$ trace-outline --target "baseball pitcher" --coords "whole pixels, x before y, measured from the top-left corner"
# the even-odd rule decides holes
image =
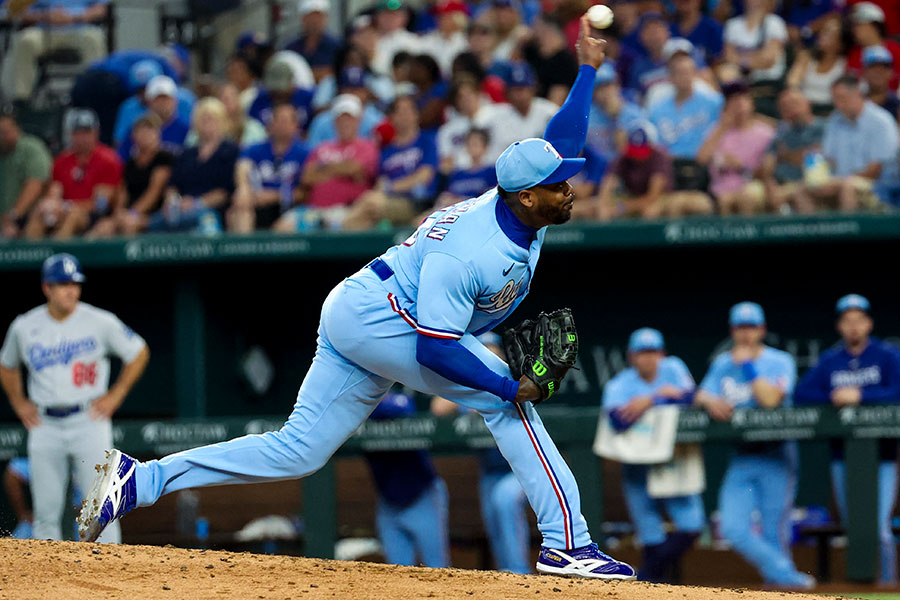
[[[511,144],[496,162],[499,185],[480,196],[435,212],[404,242],[392,248],[333,289],[322,306],[317,353],[301,387],[294,410],[281,430],[194,449],[143,464],[116,450],[109,453],[82,512],[83,539],[92,540],[106,525],[135,507],[152,505],[163,494],[191,487],[300,478],[315,472],[360,425],[395,381],[430,395],[439,395],[479,412],[520,482],[536,514],[544,542],[536,568],[543,573],[610,579],[634,579],[634,569],[600,552],[588,532],[575,479],[541,422],[533,403],[551,398],[577,353],[577,337],[570,313],[559,311],[543,315],[505,336],[509,366],[474,337],[501,324],[529,292],[547,226],[568,221],[575,198],[567,179],[582,169],[584,158],[575,158],[584,147],[595,69],[604,61],[603,42],[590,37],[590,26],[584,17],[578,43],[579,75],[564,105],[547,126],[544,139],[532,138]]]

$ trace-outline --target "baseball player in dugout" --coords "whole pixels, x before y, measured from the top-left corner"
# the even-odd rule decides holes
[[[691,547],[705,525],[705,518],[701,495],[698,489],[692,489],[685,470],[677,471],[680,486],[663,491],[653,482],[671,465],[643,464],[641,460],[622,461],[622,486],[629,515],[635,526],[636,534],[642,550],[642,561],[638,575],[639,580],[669,584],[680,569],[681,558]],[[603,396],[603,412],[600,418],[607,418],[615,431],[628,431],[653,407],[690,405],[696,384],[681,358],[667,355],[662,333],[655,329],[644,327],[633,332],[628,341],[628,358],[630,367],[620,372],[605,385]],[[674,527],[667,533],[662,511],[663,507]]]
[[[810,575],[798,571],[794,563],[790,546],[790,514],[796,494],[798,462],[796,441],[784,442],[749,442],[740,444],[731,458],[720,488],[719,505],[721,533],[741,556],[759,571],[767,585],[788,589],[811,589],[816,583]],[[770,409],[791,405],[796,378],[796,363],[791,355],[763,343],[767,332],[765,314],[759,303],[742,302],[732,307],[728,316],[733,348],[715,357],[695,396],[695,403],[705,408],[714,419],[722,421],[730,420],[736,408]],[[754,527],[754,512],[759,514],[759,528]]]
[[[94,479],[95,465],[104,459],[104,451],[112,445],[111,418],[145,369],[150,356],[144,340],[111,313],[79,301],[85,276],[77,259],[69,254],[57,254],[47,258],[42,267],[42,290],[48,302],[17,317],[10,326],[0,353],[0,383],[16,414],[28,431],[27,450],[30,466],[34,538],[62,540],[61,523],[70,473],[75,477],[75,484],[83,490],[89,489]],[[110,368],[109,355],[115,355],[123,361],[121,373],[113,386],[109,386]],[[117,526],[107,529],[98,541],[119,543],[122,539]],[[27,372],[27,395],[22,380],[22,368]]]
[[[544,540],[536,567],[542,573],[609,579],[634,579],[633,568],[603,553],[593,541],[582,514],[577,482],[543,425],[534,404],[551,398],[576,357],[577,337],[571,313],[565,309],[542,314],[503,335],[508,365],[475,338],[501,324],[528,294],[547,227],[568,221],[576,198],[568,180],[584,166],[583,151],[596,69],[603,63],[605,41],[592,37],[587,17],[582,17],[577,52],[580,65],[578,76],[564,104],[549,122],[543,136],[512,143],[495,162],[499,187],[431,214],[405,242],[393,247],[337,285],[325,300],[321,313],[316,354],[300,388],[294,410],[280,431],[242,437],[141,463],[117,450],[110,451],[89,493],[81,515],[82,539],[93,540],[111,523],[134,508],[154,504],[160,496],[185,488],[301,478],[317,471],[369,415],[394,382],[430,395],[438,395],[479,412],[525,491]]]
[[[836,326],[842,341],[823,353],[816,364],[807,372],[798,384],[794,396],[795,404],[818,405],[831,404],[838,408],[877,404],[895,404],[900,402],[900,350],[895,345],[872,336],[874,324],[869,300],[858,294],[849,294],[840,298],[836,305],[837,321]],[[898,582],[896,545],[891,523],[897,492],[897,439],[881,438],[879,444],[877,517],[879,532],[880,568],[880,584],[893,587]],[[847,522],[846,468],[843,440],[833,440],[831,444],[832,458],[831,471],[834,494],[841,520]]]

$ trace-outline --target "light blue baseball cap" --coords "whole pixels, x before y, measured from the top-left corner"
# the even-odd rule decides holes
[[[634,331],[629,338],[628,347],[628,352],[661,351],[665,348],[663,336],[660,331],[652,328],[645,327]]]
[[[584,166],[585,158],[563,158],[550,142],[537,138],[530,138],[512,143],[497,159],[495,166],[499,186],[508,192],[516,192],[540,185],[547,185],[561,182],[577,174]]]
[[[765,315],[761,306],[754,302],[741,302],[732,307],[729,314],[729,324],[733,327],[748,326],[757,327],[765,325]]]
[[[873,46],[869,46],[864,49],[862,55],[862,64],[867,67],[876,64],[893,65],[894,61],[893,56],[888,49],[881,45],[875,45]]]
[[[868,313],[870,309],[870,303],[868,299],[858,294],[848,294],[839,299],[836,304],[836,312],[840,315],[848,310],[855,309]]]

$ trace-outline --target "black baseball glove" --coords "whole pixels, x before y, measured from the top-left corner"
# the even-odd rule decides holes
[[[535,383],[541,392],[541,398],[533,401],[534,405],[549,399],[559,388],[560,383],[570,368],[574,367],[578,349],[578,340],[571,309],[564,308],[548,313],[541,312],[536,319],[524,321],[517,326],[506,330],[503,335],[503,344],[508,364],[514,379],[519,380],[524,374]]]

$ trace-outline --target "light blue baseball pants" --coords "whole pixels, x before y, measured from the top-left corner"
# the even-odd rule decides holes
[[[413,566],[417,564],[416,557],[426,567],[440,568],[450,566],[448,524],[449,496],[445,482],[439,477],[435,477],[433,484],[421,492],[418,498],[408,506],[402,507],[389,503],[379,496],[376,508],[376,527],[386,560],[392,564]]]
[[[502,571],[525,574],[532,572],[529,559],[530,539],[529,527],[525,510],[526,500],[524,490],[512,472],[504,473],[481,473],[479,480],[479,490],[481,509],[488,540],[497,568]]]
[[[651,546],[662,544],[666,539],[663,518],[659,510],[662,506],[678,531],[693,533],[701,532],[705,524],[705,516],[702,500],[699,494],[661,499],[651,498],[647,491],[647,466],[622,464],[623,489],[627,507],[637,533],[638,540],[642,546]]]
[[[367,268],[338,285],[327,297],[322,309],[316,355],[300,389],[293,411],[280,431],[242,437],[227,442],[196,448],[137,465],[136,482],[138,506],[151,505],[162,495],[186,488],[302,478],[318,470],[367,417],[395,381],[423,393],[442,396],[481,413],[497,444],[521,484],[537,516],[539,529],[548,548],[569,549],[584,546],[592,542],[580,509],[580,498],[576,481],[531,404],[508,403],[491,394],[454,383],[416,363],[416,332],[405,311],[410,303],[396,297],[388,298],[393,291]],[[509,377],[507,365],[468,333],[459,341],[493,370]]]
[[[764,455],[738,455],[731,460],[720,489],[719,503],[721,532],[739,554],[759,571],[768,585],[797,585],[801,580],[793,562],[790,547],[790,525],[789,518],[796,492],[796,470],[791,461],[779,457]],[[760,531],[754,531],[753,513],[758,510],[761,519]]]

